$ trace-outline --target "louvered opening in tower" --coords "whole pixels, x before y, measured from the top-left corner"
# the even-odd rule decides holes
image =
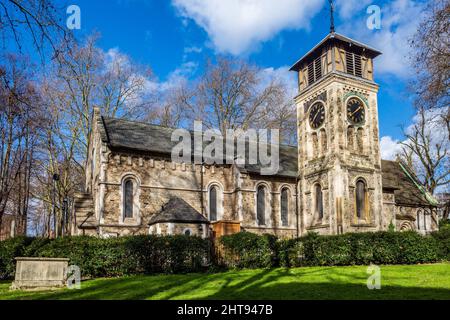
[[[315,79],[316,81],[322,77],[322,70],[321,57],[317,57],[314,62],[315,72]]]
[[[310,63],[308,66],[308,85],[310,85],[314,83],[315,81],[314,64],[315,63]]]
[[[361,56],[354,54],[354,60],[355,76],[362,77],[362,60]]]
[[[346,52],[346,71],[347,73],[358,77],[362,77],[362,57],[359,55],[352,53]]]
[[[355,73],[355,66],[354,62],[353,55],[352,53],[346,52],[346,73],[354,75]]]
[[[310,85],[314,83],[319,80],[322,76],[322,62],[321,57],[318,57],[312,62],[308,65],[308,85]]]

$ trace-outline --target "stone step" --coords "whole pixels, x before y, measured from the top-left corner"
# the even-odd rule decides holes
[[[74,197],[75,202],[76,201],[91,200],[94,198],[90,195],[91,196],[79,197]]]
[[[79,214],[87,214],[91,212],[94,212],[93,208],[77,208],[76,212],[77,216]]]
[[[76,211],[91,211],[95,208],[94,207],[93,205],[80,205],[78,206],[74,205],[75,212]]]
[[[90,193],[75,193],[74,198],[77,199],[92,198],[92,194]]]
[[[74,201],[74,205],[75,207],[80,206],[87,206],[85,205],[92,206],[94,204],[93,200],[85,200],[81,201]]]

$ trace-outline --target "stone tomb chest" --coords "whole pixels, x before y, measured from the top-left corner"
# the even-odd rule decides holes
[[[68,266],[69,259],[63,258],[52,258],[30,257],[16,257],[16,265],[15,280],[10,289],[37,289],[35,290],[63,287],[66,282],[66,273]]]

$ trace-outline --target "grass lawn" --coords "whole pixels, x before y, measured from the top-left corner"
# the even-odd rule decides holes
[[[381,266],[381,290],[368,290],[366,285],[368,276],[365,266],[333,267],[315,267],[288,269],[254,270],[232,271],[214,274],[199,274],[136,276],[108,279],[98,279],[82,282],[80,290],[61,289],[49,292],[35,292],[9,291],[10,282],[0,282],[0,299],[279,299],[283,300],[294,299],[450,299],[450,262],[440,264],[400,266]]]

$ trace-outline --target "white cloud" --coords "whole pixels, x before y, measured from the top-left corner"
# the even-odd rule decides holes
[[[165,81],[161,81],[152,79],[147,79],[146,84],[146,91],[151,92],[156,92],[163,93],[169,90],[177,87],[184,83],[186,83],[190,77],[194,74],[198,67],[198,63],[191,61],[187,61],[170,73],[167,77]]]
[[[202,48],[194,46],[190,47],[185,47],[184,49],[184,53],[200,53],[202,52]]]
[[[380,141],[381,154],[381,158],[385,160],[395,160],[397,155],[401,150],[401,145],[400,145],[398,140],[391,139],[393,138],[389,136],[383,136]]]
[[[283,83],[286,87],[287,91],[287,96],[292,98],[298,94],[298,86],[296,77],[294,73],[289,71],[290,66],[284,66],[277,68],[271,68],[273,67],[262,69],[260,73],[260,77],[262,81],[262,86],[268,85],[271,80],[279,81]]]
[[[400,78],[405,78],[411,75],[410,61],[407,59],[411,50],[408,42],[414,35],[423,16],[424,3],[410,0],[395,0],[387,4],[381,6],[381,30],[369,30],[366,26],[366,19],[370,16],[366,14],[365,8],[369,2],[364,0],[359,1],[353,0],[338,1],[342,4],[340,12],[341,17],[344,18],[343,22],[338,28],[338,32],[345,34],[368,44],[381,51],[384,54],[375,60],[376,73],[395,75]],[[351,16],[352,11],[350,5],[352,3],[357,3],[356,8],[353,12],[360,15],[358,20]]]
[[[342,19],[348,19],[352,17],[355,13],[356,12],[360,11],[365,8],[371,4],[372,4],[373,0],[337,0],[335,4],[335,7],[339,15]]]
[[[308,28],[311,19],[323,6],[325,0],[205,0],[172,0],[172,3],[182,17],[191,19],[208,33],[213,45],[217,51],[237,55],[255,48],[260,43],[270,39],[283,29],[293,29]]]

